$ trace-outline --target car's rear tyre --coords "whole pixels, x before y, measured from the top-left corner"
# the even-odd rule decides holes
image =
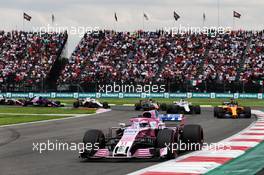
[[[107,109],[108,108],[109,108],[108,102],[103,102],[102,105],[103,103],[103,108]]]
[[[201,108],[198,104],[197,106],[194,106],[194,113],[197,114],[201,114]]]
[[[49,107],[49,104],[47,103],[42,103],[42,106],[47,107]]]
[[[55,101],[55,102],[59,107],[61,103],[60,101]]]
[[[24,107],[25,105],[25,107],[29,105],[30,105],[30,101],[29,103],[26,99],[23,104]]]
[[[166,114],[171,114],[172,106],[173,105],[168,105],[167,108],[166,112],[168,113]]]
[[[204,136],[202,127],[199,125],[185,125],[183,129],[182,140],[186,145],[186,151],[194,151],[199,150],[203,147],[202,146],[204,140]]]
[[[172,150],[173,143],[175,143],[177,137],[175,135],[175,131],[171,129],[165,129],[158,131],[157,138],[157,148],[166,148],[164,147],[171,148],[167,150],[167,155],[164,157],[167,159],[171,159],[175,158],[175,157],[177,153]]]
[[[217,117],[219,111],[219,107],[214,107],[214,117]]]
[[[214,110],[214,116],[218,118],[223,118],[225,114],[225,112],[223,108],[219,107],[215,107]]]
[[[100,106],[98,104],[94,103],[90,103],[89,107],[90,106],[89,108],[100,108]]]
[[[162,103],[160,106],[160,108],[162,111],[166,111],[167,109],[167,104],[166,103]]]
[[[244,111],[246,119],[247,118],[251,118],[251,108],[249,107],[244,107]]]
[[[182,110],[182,108],[178,106],[174,106],[173,111],[172,109],[173,114],[184,114],[184,112],[181,112],[185,110]]]
[[[73,103],[73,107],[76,108],[78,108],[80,106],[78,101],[77,101]]]
[[[85,149],[83,153],[82,152],[81,157],[86,158],[88,158],[94,156],[94,155],[98,149],[106,148],[105,147],[105,137],[102,131],[100,130],[94,129],[93,129],[86,131],[86,132],[83,138],[84,147],[89,147],[89,150]]]
[[[138,111],[141,109],[141,104],[140,103],[136,103],[135,106],[135,110]]]
[[[174,105],[170,106],[167,110],[167,114],[178,114],[180,110],[181,109],[177,106],[172,106]]]

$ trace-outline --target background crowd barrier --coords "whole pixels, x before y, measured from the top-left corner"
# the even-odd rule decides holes
[[[212,98],[210,99],[219,98],[225,98],[246,99],[263,99],[264,95],[263,93],[79,93],[75,92],[67,93],[59,93],[55,92],[45,93],[35,93],[31,92],[27,93],[8,92],[6,93],[0,93],[0,95],[10,98],[31,98],[35,96],[40,96],[48,98],[85,98],[89,97],[94,98],[117,98],[121,99],[124,98]]]

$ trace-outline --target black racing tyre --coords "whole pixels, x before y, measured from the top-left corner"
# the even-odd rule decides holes
[[[141,110],[141,104],[140,103],[136,103],[135,106],[135,110],[137,111]]]
[[[0,105],[5,105],[5,99],[3,97],[0,101]]]
[[[185,108],[180,106],[175,106],[175,110],[174,114],[191,114],[192,112],[192,110],[191,107],[189,112],[185,111]]]
[[[31,102],[29,102],[25,100],[23,104],[24,107],[25,105],[25,107],[31,104],[29,103]]]
[[[61,104],[61,102],[59,101],[55,101],[55,102],[59,107]]]
[[[86,105],[86,107],[91,108],[99,108],[101,107],[97,104],[92,102],[88,102],[84,105]]]
[[[214,116],[218,118],[223,118],[225,114],[225,112],[223,108],[219,107],[215,107],[214,110]]]
[[[100,106],[96,103],[92,103],[91,106],[91,108],[100,108],[102,106]]]
[[[167,109],[167,104],[166,103],[162,103],[160,106],[161,111],[166,111]]]
[[[78,108],[80,106],[78,101],[77,101],[73,103],[73,107],[76,108]]]
[[[202,146],[204,140],[204,136],[202,127],[200,125],[196,125],[195,124],[191,125],[185,125],[183,129],[182,138],[181,136],[183,143],[187,144],[186,145],[186,151],[194,151],[199,150],[203,147]]]
[[[103,102],[102,105],[103,103],[103,108],[106,108],[104,109],[110,108],[110,105],[109,107],[108,102]]]
[[[219,112],[219,107],[214,107],[214,117],[218,117],[217,116]]]
[[[83,107],[90,108],[92,108],[92,104],[89,102],[85,102],[83,105]]]
[[[167,110],[167,114],[178,114],[180,110],[181,109],[177,106],[175,106],[171,105]]]
[[[189,106],[190,111],[188,112],[184,110],[186,109],[183,109],[184,113],[189,114],[195,114],[196,109],[195,106]]]
[[[176,153],[172,151],[173,142],[174,144],[175,142],[177,137],[175,135],[175,131],[171,129],[162,129],[164,130],[159,130],[157,136],[156,144],[157,148],[162,148],[169,147],[168,153],[165,158],[167,159],[171,159],[175,158],[176,154]]]
[[[81,156],[85,158],[85,157],[88,158],[94,155],[98,149],[106,148],[105,147],[105,137],[102,131],[100,130],[95,129],[87,130],[83,138],[84,147],[88,146],[89,150],[85,149],[83,154]]]
[[[178,106],[174,106],[172,110],[173,115],[174,114],[178,114],[181,113],[182,109],[181,111],[182,108]]]
[[[224,109],[220,107],[219,107],[218,111],[217,118],[224,118],[225,114],[226,114]]]
[[[168,105],[167,108],[166,112],[168,113],[166,114],[171,114],[171,113],[173,106],[172,105]]]
[[[15,102],[12,100],[8,100],[7,105],[15,105]]]
[[[199,105],[195,105],[197,106],[194,106],[194,113],[197,114],[201,114],[201,107]]]
[[[247,118],[251,118],[251,108],[249,107],[244,107],[244,111],[246,119]]]

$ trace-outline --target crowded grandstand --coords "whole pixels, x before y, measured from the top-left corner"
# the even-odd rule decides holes
[[[174,0],[66,0],[59,1],[48,0],[2,0],[0,4],[0,169],[0,175],[119,175],[237,175],[264,175],[264,25],[261,20],[264,1],[230,0],[194,0],[190,1]]]
[[[188,33],[175,35],[170,32],[159,30],[155,32],[140,31],[132,32],[118,32],[105,30],[85,34],[71,55],[69,59],[55,71],[51,71],[53,66],[57,68],[60,63],[55,60],[60,59],[61,53],[67,41],[67,33],[35,33],[19,31],[6,32],[1,30],[0,35],[0,66],[1,70],[0,74],[1,90],[6,91],[11,89],[15,91],[28,90],[38,90],[41,85],[45,84],[46,91],[55,89],[48,89],[50,82],[46,80],[49,77],[56,77],[55,81],[56,83],[55,90],[62,87],[66,90],[74,90],[77,85],[85,91],[96,91],[96,84],[117,82],[139,84],[156,83],[165,84],[170,92],[182,91],[215,92],[223,91],[228,92],[262,92],[264,72],[263,68],[264,60],[264,48],[263,44],[264,36],[263,31],[256,32],[250,31],[234,31],[224,34],[207,35],[202,33],[198,34]]]
[[[0,83],[1,81],[0,87],[2,91],[7,90],[22,90],[21,86],[22,87],[33,87],[40,84],[46,79],[50,72],[56,60],[58,59],[67,40],[67,33],[38,33],[19,31],[14,31],[10,32],[0,31]]]

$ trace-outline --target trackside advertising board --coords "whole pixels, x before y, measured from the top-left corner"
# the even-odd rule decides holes
[[[6,93],[0,93],[0,96],[4,96],[8,98],[31,98],[35,96],[40,96],[48,98],[101,98],[121,98],[119,99],[126,98],[226,98],[245,99],[263,99],[264,95],[264,94],[260,93],[81,93],[75,92],[65,93],[67,92],[60,93],[56,92],[44,93],[34,93],[32,92],[26,93],[8,92]]]

